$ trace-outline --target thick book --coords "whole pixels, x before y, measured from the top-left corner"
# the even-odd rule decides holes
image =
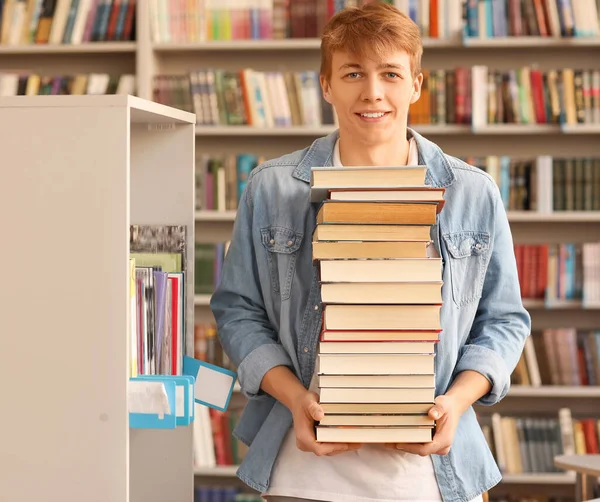
[[[411,201],[432,202],[436,202],[438,213],[443,208],[445,201],[444,196],[446,188],[422,187],[416,188],[397,188],[392,190],[386,189],[330,189],[328,197],[330,201],[388,201],[407,202]]]
[[[325,305],[323,309],[324,329],[345,330],[440,330],[440,315],[441,305]]]
[[[433,428],[427,426],[417,427],[354,427],[316,426],[316,438],[318,442],[370,443],[422,443],[431,442],[433,435]]]
[[[427,242],[431,241],[430,232],[431,225],[387,225],[365,224],[317,224],[313,236],[313,241],[416,241]]]
[[[345,403],[349,402],[358,403],[395,403],[400,402],[423,403],[430,403],[433,407],[435,396],[435,390],[433,387],[429,388],[372,388],[367,391],[363,388],[334,388],[324,387],[320,389],[320,403]]]
[[[442,263],[441,258],[401,258],[397,259],[340,260],[320,260],[320,281],[327,282],[376,283],[438,281],[442,281]]]
[[[347,342],[339,341],[321,341],[319,347],[320,353],[325,354],[427,354],[434,353],[436,341],[401,341],[385,342],[375,341],[371,342],[365,341],[351,341]]]
[[[325,415],[338,414],[393,414],[427,414],[433,405],[429,403],[321,403],[320,405]]]
[[[425,186],[426,166],[382,167],[359,166],[355,167],[312,167],[311,172],[311,202],[319,202],[327,198],[329,190],[336,189],[345,189],[384,188],[391,189],[405,187],[421,188]]]
[[[321,284],[321,298],[323,303],[328,304],[435,304],[442,303],[442,297],[441,293],[442,281],[433,281],[429,282],[391,282],[387,283],[365,282],[334,282]]]
[[[319,421],[319,425],[324,426],[393,426],[434,426],[434,420],[429,418],[427,414],[416,414],[412,415],[406,414],[380,415],[362,415],[358,414],[348,415],[341,415],[327,414]]]
[[[319,354],[319,374],[353,375],[390,375],[413,374],[434,374],[434,354]]]
[[[370,202],[356,201],[325,201],[319,209],[316,219],[317,223],[380,224],[398,224],[431,225],[436,224],[437,203],[421,202],[392,202],[374,201]]]
[[[428,341],[437,341],[441,330],[347,330],[342,330],[323,329],[321,333],[321,341]]]
[[[397,258],[426,258],[428,242],[424,241],[386,242],[354,242],[350,241],[332,242],[322,242],[316,241],[312,243],[313,257],[314,260],[328,259],[356,259]]]
[[[319,374],[319,386],[325,387],[348,388],[361,388],[365,389],[376,388],[390,388],[403,387],[418,388],[435,387],[435,374],[409,375],[325,375]]]

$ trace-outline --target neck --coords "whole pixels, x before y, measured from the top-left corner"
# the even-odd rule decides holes
[[[406,138],[406,131],[404,134],[396,140],[379,144],[369,145],[354,141],[350,138],[345,140],[343,134],[340,134],[340,140],[339,144],[340,152],[340,160],[343,166],[404,166],[408,164],[409,142]]]

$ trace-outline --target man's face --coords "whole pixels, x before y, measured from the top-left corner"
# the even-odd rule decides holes
[[[366,145],[375,145],[396,140],[406,129],[409,106],[417,100],[420,94],[422,75],[418,75],[414,80],[411,75],[410,58],[406,51],[391,52],[381,60],[375,60],[369,57],[359,58],[348,52],[337,52],[333,53],[331,78],[328,83],[322,76],[321,81],[325,99],[335,107],[342,133]]]

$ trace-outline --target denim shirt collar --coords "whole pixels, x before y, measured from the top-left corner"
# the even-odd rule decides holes
[[[428,167],[427,169],[425,184],[435,187],[448,187],[455,181],[455,175],[442,151],[434,144],[422,136],[412,129],[408,127],[407,131],[409,137],[414,137],[417,143],[419,155],[419,163]],[[339,136],[339,129],[326,136],[318,139],[314,141],[294,171],[293,176],[298,179],[306,182],[310,182],[311,168],[315,166],[329,167],[333,165],[333,152],[335,143]]]

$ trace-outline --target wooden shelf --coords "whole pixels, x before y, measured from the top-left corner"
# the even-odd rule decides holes
[[[533,222],[546,223],[569,222],[596,222],[600,223],[600,211],[578,211],[544,213],[540,213],[533,211],[508,211],[507,215],[510,222]],[[234,222],[236,215],[236,210],[219,211],[217,210],[202,210],[196,212],[196,221],[203,221],[216,222],[220,221],[227,222]]]
[[[210,221],[214,222],[219,221],[223,221],[234,222],[236,215],[236,210],[230,211],[206,210],[196,211],[196,221]]]
[[[235,477],[238,466],[234,465],[235,466],[226,466],[204,467],[194,467],[194,475],[204,477]]]
[[[51,54],[104,53],[134,53],[136,50],[136,42],[91,42],[80,44],[40,44],[18,45],[0,45],[0,55],[11,55],[38,54],[42,55]]]
[[[472,131],[473,135],[524,135],[555,134],[562,134],[561,128],[559,125],[547,124],[489,124],[482,126],[474,127]]]
[[[574,475],[567,473],[525,473],[523,474],[504,474],[501,482],[507,484],[537,484],[544,485],[548,484],[557,485],[567,485],[574,484],[576,479]]]
[[[336,130],[337,126],[331,125],[323,125],[321,126],[292,126],[273,128],[256,127],[246,126],[196,126],[196,136],[260,136],[264,137],[273,136],[325,136]],[[462,135],[471,133],[471,125],[455,124],[433,125],[427,124],[417,125],[412,126],[419,134],[430,135]]]
[[[562,299],[553,301],[548,305],[544,299],[523,299],[523,306],[527,309],[556,310],[570,310],[587,309],[592,310],[599,309],[600,305],[590,305],[584,306],[582,300],[562,300]]]
[[[534,211],[508,211],[508,218],[510,222],[533,222],[546,223],[569,222],[600,222],[600,211],[559,211],[548,213],[542,213]]]
[[[484,39],[480,39],[471,37],[464,37],[463,42],[464,48],[496,48],[500,49],[505,48],[559,48],[582,47],[596,47],[600,46],[600,37],[571,37],[573,38],[525,36],[523,37],[500,37]]]
[[[428,124],[408,125],[421,134],[429,136],[440,135],[469,135],[473,136],[506,135],[559,135],[563,134],[574,135],[581,135],[600,134],[600,124],[594,124],[570,126],[564,126],[549,124],[491,124],[473,128],[466,124],[444,124],[440,125]],[[292,126],[272,128],[245,126],[200,126],[196,127],[196,136],[258,136],[262,137],[279,136],[308,136],[315,137],[327,135],[334,131],[338,127],[333,125],[311,126]]]
[[[538,397],[561,398],[600,398],[600,386],[544,386],[538,387],[518,385],[512,385],[507,396],[512,397]]]
[[[210,303],[210,299],[212,295],[206,294],[200,294],[194,296],[194,305],[199,306],[208,306]]]
[[[561,127],[563,134],[600,134],[600,124],[580,124],[576,125],[564,125]]]
[[[156,53],[169,52],[219,51],[268,51],[291,50],[312,50],[319,51],[321,42],[319,38],[297,38],[295,39],[276,39],[256,40],[252,39],[240,40],[216,40],[200,42],[172,43],[154,43],[153,48]],[[455,39],[428,39],[426,38],[422,40],[424,48],[435,49],[454,49],[463,47],[460,41]]]

